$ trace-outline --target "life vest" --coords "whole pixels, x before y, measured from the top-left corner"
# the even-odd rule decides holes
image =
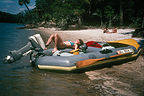
[[[73,50],[68,53],[70,53],[76,55],[78,55],[80,50],[78,49],[74,50]]]

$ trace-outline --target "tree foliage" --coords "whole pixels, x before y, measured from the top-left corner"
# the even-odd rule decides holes
[[[36,0],[36,7],[32,10],[30,11],[31,15],[29,14],[28,16],[28,12],[24,12],[24,20],[22,20],[26,22],[28,21],[31,23],[36,23],[43,22],[46,24],[50,21],[56,24],[56,26],[61,27],[67,27],[70,25],[83,25],[87,23],[88,23],[88,25],[92,24],[88,22],[91,22],[96,25],[104,27],[105,26],[110,26],[108,27],[115,26],[125,26],[140,27],[144,25],[144,7],[140,0]],[[28,1],[26,0],[18,0],[21,1]]]
[[[28,4],[30,3],[30,0],[18,0],[19,5],[22,5],[20,6],[25,5],[28,11],[30,11],[30,10],[27,5]]]

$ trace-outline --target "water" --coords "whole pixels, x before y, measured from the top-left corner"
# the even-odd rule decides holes
[[[9,54],[9,51],[18,49],[25,45],[28,41],[27,38],[32,35],[36,33],[35,31],[23,29],[15,29],[18,27],[24,26],[19,24],[4,23],[0,23],[0,96],[41,96],[39,95],[46,96],[88,96],[93,94],[87,92],[87,89],[82,85],[78,83],[81,81],[86,80],[87,77],[83,74],[71,74],[57,73],[40,70],[37,69],[29,64],[29,57],[23,57],[22,59],[11,64],[4,64],[2,63],[2,59],[7,55]]]

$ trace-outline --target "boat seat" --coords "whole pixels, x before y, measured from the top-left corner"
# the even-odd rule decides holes
[[[37,48],[39,50],[44,50],[45,48],[45,44],[40,34],[36,34],[34,35],[29,37],[29,40],[34,48],[36,49]]]

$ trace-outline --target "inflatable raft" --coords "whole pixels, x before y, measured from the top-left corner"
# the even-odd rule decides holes
[[[33,36],[28,37],[30,42],[27,45],[20,49],[16,51],[10,51],[11,55],[10,55],[5,58],[5,62],[13,62],[28,54],[30,54],[30,62],[34,64],[35,64],[36,67],[40,69],[56,70],[67,71],[74,71],[84,69],[88,69],[93,68],[100,65],[113,63],[114,62],[121,62],[122,60],[135,59],[137,58],[141,51],[140,45],[138,44],[136,40],[132,39],[127,39],[115,41],[104,42],[100,42],[90,41],[81,46],[79,50],[65,49],[60,49],[60,50],[53,53],[52,52],[53,49],[44,50],[45,46],[43,40],[39,34],[37,34]]]

